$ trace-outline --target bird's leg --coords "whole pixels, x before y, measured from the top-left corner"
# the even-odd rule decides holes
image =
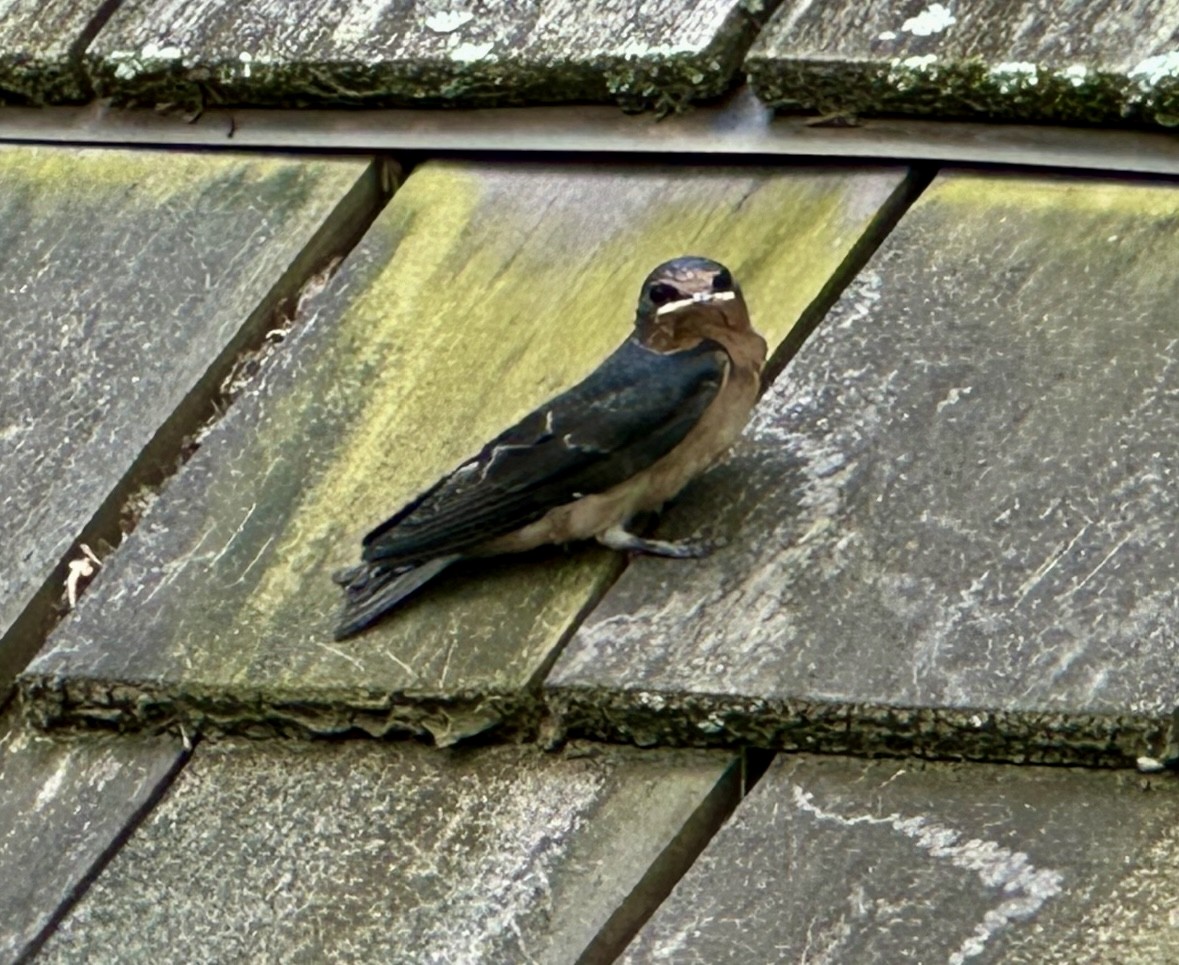
[[[676,542],[642,538],[626,530],[620,524],[611,527],[596,537],[601,544],[611,549],[681,559],[706,557],[713,551],[714,544],[704,541],[682,540]]]

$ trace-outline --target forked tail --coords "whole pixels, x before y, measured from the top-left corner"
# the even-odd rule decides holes
[[[345,602],[334,632],[335,640],[341,640],[354,635],[369,627],[411,594],[459,558],[457,554],[433,559],[415,567],[385,567],[378,562],[362,564],[334,575],[333,579],[345,587]]]

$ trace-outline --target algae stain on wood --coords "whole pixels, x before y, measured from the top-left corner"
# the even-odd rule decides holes
[[[118,507],[131,487],[151,479],[179,444],[179,435],[200,418],[198,410],[238,345],[248,340],[293,281],[298,260],[324,250],[335,223],[358,210],[363,163],[238,158],[216,154],[178,155],[161,164],[161,154],[120,150],[93,151],[29,147],[0,151],[0,313],[6,357],[22,361],[0,385],[0,466],[5,542],[12,558],[0,581],[0,677],[25,663],[39,642],[60,586],[55,572],[74,541],[115,537]]]
[[[1159,266],[1170,261],[1179,227],[1179,200],[1172,185],[1158,182],[1130,184],[1083,178],[1023,178],[965,173],[940,176],[936,186],[917,200],[914,209],[941,209],[948,238],[975,233],[980,222],[994,224],[993,231],[1007,240],[1010,258],[1008,285],[1020,267],[1038,263],[1058,277],[1060,307],[1079,299],[1078,310],[1084,310],[1097,277],[1106,278],[1108,286],[1153,302],[1160,287]],[[1038,254],[1041,247],[1068,253],[1052,262]],[[1115,329],[1120,321],[1116,312],[1108,320]]]
[[[284,158],[175,152],[168,155],[167,164],[161,164],[159,154],[146,151],[83,149],[68,151],[49,147],[0,145],[0,179],[8,193],[14,192],[57,211],[61,204],[57,191],[82,179],[89,191],[127,200],[137,207],[162,206],[183,202],[193,211],[201,212],[205,193],[245,193],[245,189],[261,187],[278,203],[295,206],[304,202],[310,192],[318,192],[324,197],[335,198],[339,185],[316,175],[318,165],[305,169]]]
[[[980,216],[993,217],[997,209],[1011,209],[1031,213],[1064,208],[1071,215],[1089,215],[1100,212],[1123,216],[1130,215],[1173,220],[1179,208],[1175,187],[1167,183],[1134,183],[1070,177],[1041,177],[1031,178],[1011,176],[962,173],[945,176],[939,181],[936,191],[928,192],[916,201],[915,207],[938,204],[969,206],[978,210]]]

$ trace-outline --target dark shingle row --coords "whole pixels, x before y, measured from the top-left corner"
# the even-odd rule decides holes
[[[143,106],[171,105],[193,110],[210,105],[490,106],[579,102],[616,102],[627,108],[675,109],[716,96],[739,83],[744,70],[761,98],[778,109],[848,114],[886,114],[1099,124],[1174,125],[1179,119],[1179,6],[1145,0],[1080,4],[990,0],[820,3],[788,0],[780,5],[752,0],[669,0],[586,4],[573,0],[441,5],[405,0],[353,5],[330,0],[231,2],[227,0],[123,0],[110,15],[97,0],[63,0],[40,6],[22,1],[0,23],[0,99],[36,103],[80,102],[95,96]]]
[[[216,103],[265,105],[480,106],[591,101],[667,109],[719,94],[730,87],[761,19],[761,5],[735,0],[662,0],[652,3],[601,3],[591,10],[578,0],[514,0],[510,3],[428,4],[405,0],[360,5],[323,0],[292,4],[266,0],[239,3],[228,0],[172,0],[162,3],[134,0],[120,4],[90,44],[63,44],[61,38],[79,35],[97,2],[64,2],[56,21],[31,9],[0,25],[0,89],[33,101],[53,102],[95,96],[141,105],[173,104],[193,108]]]

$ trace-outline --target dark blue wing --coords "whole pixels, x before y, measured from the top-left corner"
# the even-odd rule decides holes
[[[540,519],[550,510],[582,496],[606,491],[656,462],[684,439],[719,391],[729,360],[719,344],[707,341],[690,350],[664,355],[645,348],[632,336],[582,383],[546,403],[486,445],[476,457],[466,462],[364,538],[364,560],[411,564],[446,554],[459,553]]]

